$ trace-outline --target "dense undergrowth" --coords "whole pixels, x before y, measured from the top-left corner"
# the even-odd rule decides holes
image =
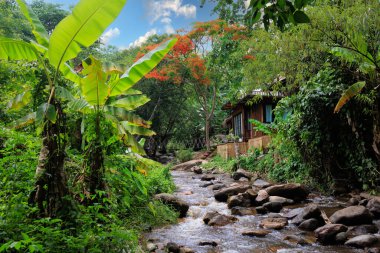
[[[134,169],[134,159],[124,155],[114,155],[107,158],[106,169],[107,192],[98,192],[99,198],[103,203],[97,203],[87,206],[80,203],[85,194],[81,188],[81,163],[83,158],[72,150],[66,151],[69,153],[66,165],[68,171],[72,201],[75,208],[71,210],[70,217],[64,220],[55,218],[38,218],[38,208],[28,205],[28,197],[34,186],[34,176],[40,145],[40,139],[25,133],[17,132],[0,127],[0,173],[1,177],[0,186],[0,252],[139,252],[138,239],[141,232],[151,229],[152,227],[175,222],[177,214],[167,206],[152,200],[152,195],[161,192],[171,192],[175,189],[170,177],[169,168],[157,165],[147,170],[145,175]]]

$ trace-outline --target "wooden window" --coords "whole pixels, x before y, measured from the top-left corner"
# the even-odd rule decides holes
[[[273,106],[272,104],[267,104],[265,105],[264,106],[264,123],[270,123],[274,121]]]
[[[237,136],[242,137],[242,114],[240,113],[235,116],[234,117],[234,121],[233,119],[234,125],[234,135]]]
[[[252,112],[253,112],[252,108],[247,108],[246,111],[246,115],[245,115],[247,130],[250,131],[252,130],[252,124],[249,120],[253,118],[252,116]]]

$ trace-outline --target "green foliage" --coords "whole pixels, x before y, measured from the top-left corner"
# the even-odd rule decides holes
[[[226,160],[222,158],[223,157],[216,155],[218,156],[213,157],[208,163],[202,165],[202,167],[208,170],[217,169],[219,169],[223,171],[230,172],[235,171],[237,167],[237,163],[236,159],[232,159]]]
[[[181,162],[185,162],[191,160],[193,156],[193,151],[189,149],[180,149],[182,150],[178,150],[175,154],[176,154],[176,158]]]

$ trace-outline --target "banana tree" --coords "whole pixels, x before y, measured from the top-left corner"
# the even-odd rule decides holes
[[[76,57],[83,48],[88,47],[96,41],[119,14],[127,0],[104,1],[100,0],[80,0],[71,13],[58,24],[50,36],[29,6],[22,0],[16,0],[22,13],[30,23],[35,39],[29,42],[13,39],[0,37],[0,60],[22,60],[38,62],[48,78],[49,94],[47,101],[38,108],[36,112],[28,115],[18,123],[29,123],[35,121],[42,125],[43,144],[40,153],[38,165],[36,171],[36,179],[35,188],[30,197],[30,202],[38,204],[41,213],[51,217],[57,215],[69,206],[65,197],[69,193],[64,168],[65,149],[63,113],[61,108],[60,101],[56,99],[55,93],[58,83],[62,76],[67,80],[78,82],[79,78],[69,65],[69,61]],[[10,103],[14,106],[19,105],[21,101],[25,102],[23,96]]]
[[[99,60],[91,56],[82,63],[83,70],[80,72],[85,76],[79,80],[78,85],[80,89],[80,94],[79,98],[75,98],[66,90],[60,87],[59,97],[69,100],[68,107],[72,110],[82,112],[87,120],[82,120],[82,130],[87,129],[86,125],[94,126],[88,131],[95,131],[88,134],[86,149],[85,166],[89,169],[88,190],[86,192],[95,197],[98,190],[105,190],[104,173],[104,150],[107,145],[108,140],[104,138],[111,130],[100,125],[106,120],[110,122],[116,133],[116,137],[132,150],[132,152],[139,155],[146,154],[143,148],[136,140],[133,135],[146,136],[151,136],[155,134],[150,128],[150,123],[133,113],[135,109],[147,103],[150,99],[137,90],[132,89],[134,85],[157,65],[175,44],[178,39],[173,39],[168,41],[147,54],[130,67],[124,74],[122,69],[112,64],[104,64]]]

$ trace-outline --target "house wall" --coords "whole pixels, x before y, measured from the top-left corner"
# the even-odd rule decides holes
[[[242,133],[243,141],[248,141],[249,139],[258,138],[264,136],[262,132],[254,130],[254,126],[250,127],[249,126],[248,118],[256,119],[261,122],[264,122],[264,109],[266,104],[272,104],[274,108],[277,102],[271,98],[265,97],[258,103],[251,105],[246,105],[242,103],[237,105],[232,111],[231,114],[232,118],[231,122],[232,128],[235,128],[234,123],[234,117],[241,113],[242,115]]]

